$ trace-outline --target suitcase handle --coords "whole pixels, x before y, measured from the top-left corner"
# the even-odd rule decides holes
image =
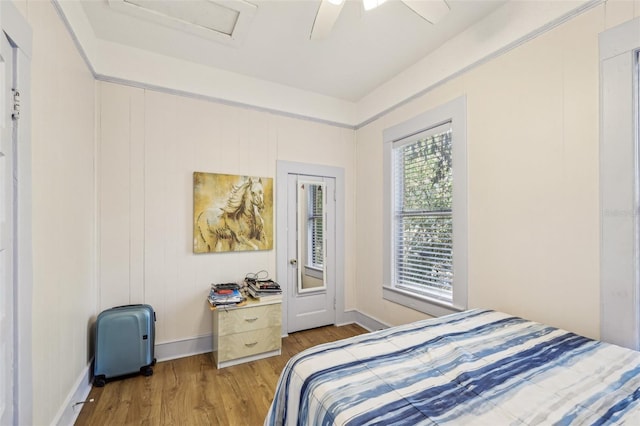
[[[114,307],[111,309],[116,309],[130,307],[143,306],[143,304],[130,304],[126,305],[122,305]],[[157,321],[156,317],[156,313],[154,309],[153,314],[153,319],[155,323]]]

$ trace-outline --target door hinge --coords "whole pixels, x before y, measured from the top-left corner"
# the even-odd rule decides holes
[[[20,117],[20,92],[16,89],[12,89],[13,95],[13,99],[12,114],[11,116],[13,120],[18,120]]]

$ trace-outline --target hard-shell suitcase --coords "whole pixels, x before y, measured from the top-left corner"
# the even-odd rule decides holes
[[[153,375],[152,367],[155,363],[154,353],[155,331],[155,313],[151,305],[139,304],[115,307],[101,312],[96,321],[96,338],[94,364],[94,385],[100,387],[105,385],[107,379],[139,372],[146,376]]]

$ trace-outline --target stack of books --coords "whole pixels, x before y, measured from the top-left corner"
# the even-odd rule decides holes
[[[272,280],[267,279],[265,280],[255,280],[257,279],[246,278],[245,281],[248,294],[255,299],[261,301],[282,300],[282,291],[278,283]]]
[[[245,301],[245,297],[241,294],[239,285],[234,283],[228,283],[224,284],[212,284],[208,298],[208,302],[212,307],[223,306],[238,305]]]

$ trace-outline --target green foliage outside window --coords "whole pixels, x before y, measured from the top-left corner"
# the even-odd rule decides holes
[[[451,130],[421,139],[416,142],[399,148],[397,155],[399,174],[397,182],[400,186],[397,205],[399,209],[396,213],[396,255],[398,284],[418,288],[436,289],[450,292],[452,288],[452,182],[452,143]]]

